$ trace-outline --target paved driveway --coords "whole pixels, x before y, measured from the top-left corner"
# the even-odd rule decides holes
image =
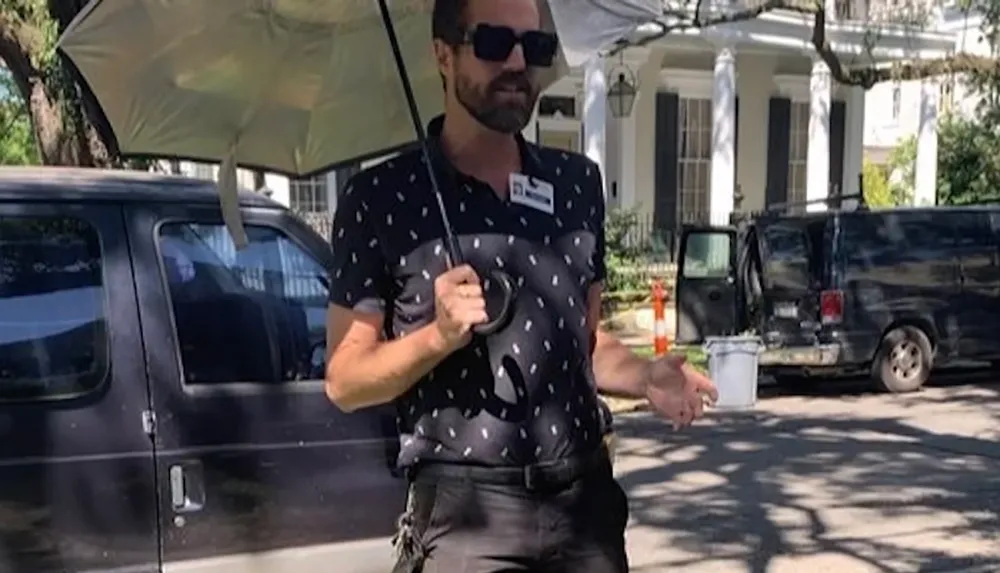
[[[632,522],[627,539],[634,571],[737,573],[823,573],[1000,571],[1000,385],[984,380],[955,384],[970,378],[952,376],[940,381],[949,383],[908,397],[857,393],[763,398],[755,413],[718,415],[696,427],[677,433],[644,413],[619,416],[621,439],[616,471],[631,500]]]

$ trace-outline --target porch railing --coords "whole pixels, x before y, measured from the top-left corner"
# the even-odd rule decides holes
[[[865,23],[892,24],[913,27],[924,27],[931,21],[936,3],[932,0],[833,0],[835,17],[838,21],[852,23]]]

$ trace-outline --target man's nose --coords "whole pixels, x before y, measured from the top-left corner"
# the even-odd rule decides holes
[[[522,44],[516,43],[504,63],[504,71],[524,71],[527,67],[523,51]]]

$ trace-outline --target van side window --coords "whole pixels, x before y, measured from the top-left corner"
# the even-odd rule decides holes
[[[810,287],[809,242],[803,229],[797,226],[778,222],[765,226],[763,230],[763,238],[766,244],[767,254],[764,261],[765,267],[764,275],[771,285],[777,288],[801,289]]]
[[[953,232],[957,246],[965,250],[971,249],[976,250],[990,250],[994,247],[994,243],[989,222],[985,213],[969,212],[959,214],[951,219],[954,227]]]
[[[97,230],[85,221],[70,217],[1,217],[0,222],[0,400],[48,400],[73,398],[97,390],[108,377],[110,365],[101,244]]]
[[[990,228],[992,232],[995,236],[1000,236],[1000,212],[992,211],[989,214],[989,218]]]
[[[724,278],[729,275],[731,262],[731,241],[729,233],[709,232],[692,232],[687,236],[681,273],[684,278]]]
[[[161,256],[172,305],[185,384],[256,383],[275,383],[322,378],[323,370],[327,300],[326,272],[316,260],[279,230],[262,226],[247,226],[248,246],[238,252],[224,224],[168,223],[160,228]]]
[[[951,217],[936,217],[922,213],[918,215],[912,213],[900,218],[899,223],[905,243],[904,255],[908,254],[914,258],[921,258],[921,255],[927,254],[937,257],[939,252],[950,249],[956,246],[956,235],[950,224]]]
[[[843,239],[848,265],[858,268],[893,267],[910,262],[942,260],[942,253],[949,253],[955,247],[956,241],[950,222],[940,214],[934,216],[924,212],[894,212],[884,213],[873,212],[848,218],[849,224],[845,225]]]

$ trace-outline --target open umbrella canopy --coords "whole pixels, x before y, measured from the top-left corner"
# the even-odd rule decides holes
[[[441,85],[432,51],[431,24],[432,0],[92,0],[63,33],[57,47],[74,63],[101,105],[123,154],[181,158],[221,163],[219,186],[226,218],[238,244],[245,240],[235,204],[236,164],[297,176],[310,175],[349,162],[383,154],[417,141],[413,120],[383,16],[386,9],[397,39],[418,115],[425,119],[441,113]],[[546,72],[543,86],[661,14],[661,0],[538,0],[545,26],[561,37],[557,64]]]
[[[219,162],[235,151],[238,163],[296,176],[312,174],[349,161],[377,155],[415,141],[415,134],[376,0],[93,0],[70,25],[58,43],[90,86],[108,118],[122,153],[185,158]],[[549,81],[659,14],[659,0],[548,0],[543,12],[560,35],[561,58]],[[390,11],[421,116],[427,119],[441,112],[441,86],[431,48],[430,15],[434,0],[392,0]]]

